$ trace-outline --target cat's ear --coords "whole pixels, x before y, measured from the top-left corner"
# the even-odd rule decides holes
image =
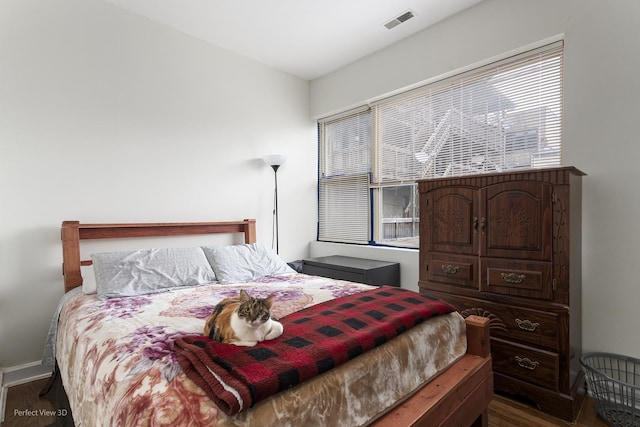
[[[276,297],[276,295],[274,294],[272,294],[267,297],[268,298],[263,299],[263,303],[270,309]]]
[[[241,289],[240,292],[240,297],[242,301],[246,301],[250,299],[252,297],[243,289]]]

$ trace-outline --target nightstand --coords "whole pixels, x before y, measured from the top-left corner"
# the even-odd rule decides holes
[[[400,286],[400,268],[398,263],[334,255],[303,260],[303,267],[302,272],[306,274],[332,278],[373,285],[381,285]]]

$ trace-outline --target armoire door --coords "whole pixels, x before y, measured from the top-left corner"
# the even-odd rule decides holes
[[[427,224],[420,224],[424,227],[422,236],[426,238],[425,246],[428,252],[442,252],[463,255],[478,255],[478,229],[479,223],[478,212],[478,190],[473,188],[465,187],[448,186],[443,188],[438,188],[421,195],[427,199],[421,201],[426,212]]]
[[[481,204],[479,224],[480,242],[480,255],[488,257],[550,261],[552,250],[552,185],[544,183],[527,181],[508,182],[490,185],[481,189]]]

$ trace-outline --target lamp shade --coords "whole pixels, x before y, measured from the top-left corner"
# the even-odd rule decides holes
[[[278,154],[270,154],[263,156],[263,158],[264,162],[268,165],[272,167],[277,166],[281,166],[286,161],[287,157],[286,155]]]

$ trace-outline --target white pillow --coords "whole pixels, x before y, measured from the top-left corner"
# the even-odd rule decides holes
[[[88,294],[95,294],[97,291],[95,275],[93,265],[81,265],[81,273],[83,280],[82,287],[83,293]]]
[[[286,273],[294,272],[271,248],[259,243],[249,244],[225,246],[206,246],[202,248],[216,275],[217,280],[222,284],[237,283],[245,283],[265,276]]]
[[[101,253],[91,255],[93,262],[97,289],[98,299],[104,299],[116,297],[140,295],[165,291],[170,288],[182,286],[191,286],[214,282],[216,277],[203,252],[200,247],[184,248],[144,249],[133,251]]]

